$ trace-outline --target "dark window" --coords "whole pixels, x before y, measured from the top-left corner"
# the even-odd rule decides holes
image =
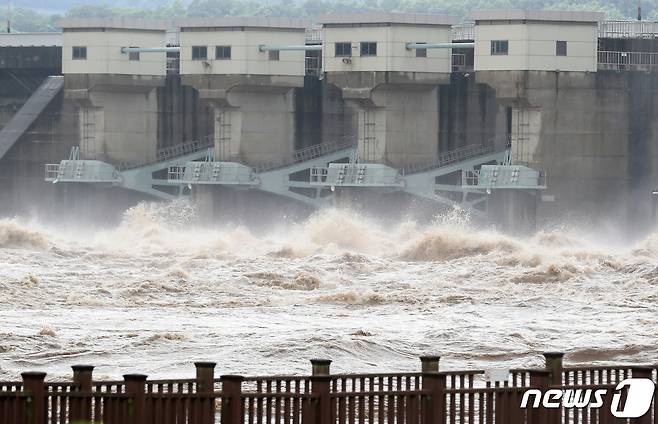
[[[216,46],[215,57],[215,59],[222,60],[226,60],[231,59],[231,46]]]
[[[352,54],[352,50],[351,43],[347,42],[337,42],[339,43],[335,43],[335,56],[338,57],[350,57]]]
[[[360,47],[360,55],[363,56],[376,56],[377,54],[377,43],[375,42],[361,42]]]
[[[491,55],[507,55],[508,53],[508,40],[492,40],[491,43]]]
[[[72,49],[72,59],[77,60],[86,60],[87,58],[87,48],[83,46],[73,46]]]
[[[207,46],[193,46],[192,49],[192,60],[206,60],[207,58]]]
[[[279,50],[269,50],[268,53],[268,60],[273,61],[279,61],[280,56],[279,54]]]
[[[129,52],[129,60],[132,61],[139,61],[140,59],[140,52]],[[134,46],[130,47],[132,48],[136,47]]]
[[[567,42],[565,41],[556,41],[556,55],[559,56],[567,56]]]
[[[425,48],[416,48],[416,57],[427,57],[427,49]],[[426,44],[424,43],[419,42],[415,44]]]

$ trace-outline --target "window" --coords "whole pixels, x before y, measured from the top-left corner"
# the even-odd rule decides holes
[[[376,56],[377,54],[377,43],[375,42],[361,42],[360,48],[360,52],[361,56]]]
[[[269,50],[268,53],[268,60],[273,61],[279,61],[280,56],[279,54],[279,50]]]
[[[492,40],[491,43],[491,55],[507,55],[508,53],[508,40]]]
[[[215,55],[215,59],[220,60],[227,60],[231,59],[231,46],[216,46]]]
[[[352,53],[351,43],[347,42],[337,42],[339,43],[335,43],[335,56],[338,57],[349,57],[353,54]]]
[[[140,59],[140,52],[136,51],[138,52],[129,52],[128,56],[130,61],[139,61]],[[130,48],[135,48],[135,46],[131,46]]]
[[[425,48],[416,48],[416,57],[427,57],[427,49]],[[422,42],[418,42],[415,44],[427,44],[423,42]]]
[[[72,59],[77,60],[86,60],[87,58],[87,48],[83,46],[73,46],[72,49]]]
[[[207,46],[193,46],[192,49],[192,60],[206,60],[207,58]]]
[[[567,56],[567,42],[565,41],[556,41],[556,55],[559,56]]]

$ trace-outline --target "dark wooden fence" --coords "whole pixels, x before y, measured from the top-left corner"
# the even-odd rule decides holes
[[[506,380],[491,381],[485,378],[485,370],[465,371],[439,371],[439,357],[421,357],[421,371],[416,373],[330,374],[329,360],[312,360],[311,376],[268,376],[246,377],[235,375],[224,375],[215,379],[215,363],[196,362],[196,377],[192,379],[164,380],[148,380],[145,375],[129,374],[119,381],[93,381],[91,366],[74,366],[72,382],[45,382],[46,373],[24,372],[22,382],[0,382],[0,424],[64,424],[87,423],[122,424],[456,424],[600,424],[624,423],[658,424],[658,408],[653,404],[645,416],[633,420],[615,418],[609,409],[616,384],[627,378],[648,378],[656,382],[657,366],[564,367],[560,353],[545,353],[546,366],[542,369],[512,369]],[[607,389],[603,407],[557,408],[521,408],[521,401],[526,391],[532,389],[544,392],[550,389],[570,390]]]

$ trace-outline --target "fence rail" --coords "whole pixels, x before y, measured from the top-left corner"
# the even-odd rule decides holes
[[[325,155],[337,152],[341,150],[356,146],[352,136],[346,136],[337,140],[321,143],[297,150],[288,158],[284,158],[280,160],[262,161],[255,166],[255,170],[258,172],[263,172],[285,167],[298,163],[318,158]]]
[[[598,69],[604,70],[647,71],[653,71],[658,70],[658,53],[642,52],[607,51],[598,51]]]
[[[128,374],[120,381],[92,381],[92,366],[74,366],[72,382],[45,382],[45,373],[32,372],[22,374],[22,382],[0,382],[0,424],[63,424],[86,423],[121,424],[454,424],[597,424],[620,423],[658,424],[658,409],[653,398],[649,411],[640,418],[630,420],[615,418],[612,407],[618,383],[630,378],[645,378],[657,382],[658,367],[629,365],[564,367],[561,353],[545,353],[545,369],[531,369],[443,371],[439,369],[439,357],[421,357],[421,372],[401,373],[331,374],[329,360],[312,360],[312,374],[305,376],[254,376],[225,375],[215,379],[215,363],[196,362],[196,379],[150,380],[144,375]],[[553,409],[545,407],[540,395],[551,389],[561,392],[568,391],[604,390],[602,406],[590,404],[574,407],[562,403]],[[629,392],[620,391],[620,399],[625,403]]]
[[[493,153],[497,150],[494,145],[470,145],[449,151],[440,154],[438,159],[425,162],[415,163],[404,167],[402,173],[406,175],[443,167],[472,158]]]
[[[123,170],[127,170],[137,168],[148,165],[173,159],[186,155],[210,149],[210,148],[214,147],[214,141],[209,137],[207,137],[203,140],[195,140],[161,148],[157,150],[155,159],[142,161],[128,162],[123,162],[118,165],[118,169]]]
[[[644,21],[604,21],[599,24],[598,31],[598,38],[658,38],[658,22]]]

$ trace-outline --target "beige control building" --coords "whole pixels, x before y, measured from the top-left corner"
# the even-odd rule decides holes
[[[305,30],[309,23],[298,19],[255,17],[216,17],[214,18],[191,18],[179,20],[181,50],[180,55],[181,67],[180,72],[184,75],[202,74],[219,75],[269,75],[304,76],[304,50],[264,51],[258,47],[265,45],[303,46]]]
[[[63,30],[62,43],[63,47],[62,56],[62,68],[64,74],[106,74],[129,75],[148,75],[163,76],[165,72],[165,52],[136,53],[126,54],[121,52],[121,47],[163,47],[166,43],[166,24],[162,22],[123,18],[70,18],[61,20],[59,24]]]
[[[592,12],[537,11],[522,10],[502,10],[473,12],[472,17],[475,21],[475,38],[474,67],[475,71],[505,70],[566,71],[597,72],[597,23],[603,19],[603,13]]]
[[[451,25],[456,22],[452,16],[441,15],[374,13],[370,14],[331,15],[320,18],[323,28],[323,63],[325,72],[393,71],[394,72],[451,72],[451,60],[450,49],[407,49],[407,43],[435,43],[451,41]]]

